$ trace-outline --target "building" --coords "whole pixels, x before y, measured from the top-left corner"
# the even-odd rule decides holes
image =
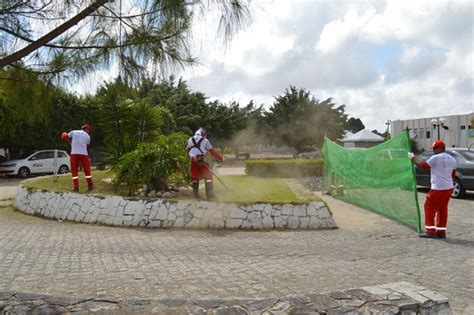
[[[347,136],[341,140],[345,148],[366,148],[374,146],[381,143],[386,139],[366,129],[363,129],[356,133],[351,135],[346,133]]]
[[[428,150],[433,142],[438,139],[442,140],[446,143],[447,147],[468,147],[474,144],[474,112],[462,115],[455,115],[439,117],[432,117],[415,119],[391,121],[391,125],[390,132],[392,136],[396,136],[403,130],[408,129],[411,138],[416,141],[417,149],[420,150]]]

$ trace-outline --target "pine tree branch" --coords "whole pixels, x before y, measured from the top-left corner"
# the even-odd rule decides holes
[[[4,67],[22,59],[23,58],[62,34],[88,16],[110,0],[96,0],[96,1],[72,18],[50,32],[34,42],[27,46],[12,54],[0,59],[0,68]]]

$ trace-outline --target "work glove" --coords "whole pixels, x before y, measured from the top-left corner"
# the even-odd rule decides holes
[[[414,153],[410,152],[408,152],[408,158],[411,160],[415,157]]]

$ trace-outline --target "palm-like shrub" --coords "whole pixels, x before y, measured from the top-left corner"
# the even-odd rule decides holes
[[[164,191],[168,190],[170,181],[174,181],[189,182],[189,175],[187,171],[187,166],[189,162],[188,155],[185,149],[188,137],[183,133],[174,133],[167,136],[161,136],[155,141],[151,143],[141,143],[135,150],[123,155],[113,169],[116,173],[115,186],[125,182],[129,188],[129,194],[134,194],[140,185],[147,185],[151,189],[159,191]]]

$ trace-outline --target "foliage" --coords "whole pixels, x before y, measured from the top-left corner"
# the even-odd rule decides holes
[[[248,23],[250,16],[247,3],[240,0],[219,0],[203,1],[173,0],[152,0],[132,1],[132,8],[122,8],[122,1],[95,0],[89,1],[75,0],[59,1],[40,0],[36,1],[0,1],[0,29],[2,33],[0,44],[0,67],[7,65],[22,66],[44,75],[61,74],[78,77],[120,63],[120,71],[123,77],[137,81],[151,63],[156,70],[169,66],[183,66],[196,63],[188,48],[191,37],[193,18],[209,15],[219,19],[219,28],[223,35],[224,42],[228,42],[234,33]],[[54,33],[50,38],[43,37]]]
[[[68,144],[59,140],[59,132],[78,129],[80,125],[86,122],[93,123],[93,108],[73,94],[67,92],[60,88],[56,88],[39,80],[35,74],[27,71],[8,70],[0,72],[15,76],[19,80],[0,80],[0,147],[8,148],[13,157],[22,150],[56,148],[66,149]]]
[[[345,105],[336,106],[332,99],[329,98],[321,102],[313,97],[310,92],[303,88],[299,89],[291,85],[283,95],[277,97],[269,112],[265,114],[266,129],[266,134],[273,144],[280,145],[287,145],[294,148],[299,152],[303,146],[314,145],[321,147],[323,143],[324,136],[334,139],[340,138],[344,131],[347,119],[345,112]]]
[[[224,104],[218,101],[206,102],[207,97],[202,92],[192,92],[188,87],[186,82],[182,80],[175,81],[173,76],[166,80],[156,83],[149,79],[145,79],[138,89],[138,94],[153,106],[157,106],[167,110],[171,114],[174,119],[169,121],[168,130],[163,130],[163,134],[169,132],[171,128],[175,128],[174,131],[182,131],[191,135],[200,127],[204,127],[209,131],[209,135],[213,143],[223,145],[229,143],[230,139],[241,130],[246,128],[248,124],[248,108],[240,108],[239,104],[235,102],[228,104]]]
[[[115,82],[106,84],[100,88],[97,94],[99,125],[103,134],[108,154],[107,161],[113,164],[117,162],[122,155],[135,149],[139,143],[147,141],[153,141],[158,135],[163,123],[164,112],[156,108],[151,106],[145,100],[133,100],[129,97],[135,96],[135,91],[119,78]]]
[[[272,159],[248,160],[245,161],[246,172],[248,175],[262,177],[282,177],[286,178],[310,176],[321,176],[322,172],[323,160],[319,158],[315,159],[278,159],[270,160]]]
[[[129,188],[129,193],[132,194],[136,192],[139,185],[150,185],[153,190],[168,190],[168,180],[175,179],[189,181],[188,175],[186,171],[186,166],[188,163],[188,156],[185,150],[188,136],[182,133],[174,133],[167,136],[162,136],[152,143],[142,143],[134,150],[123,155],[113,169],[116,173],[116,187],[122,183],[126,183]]]

